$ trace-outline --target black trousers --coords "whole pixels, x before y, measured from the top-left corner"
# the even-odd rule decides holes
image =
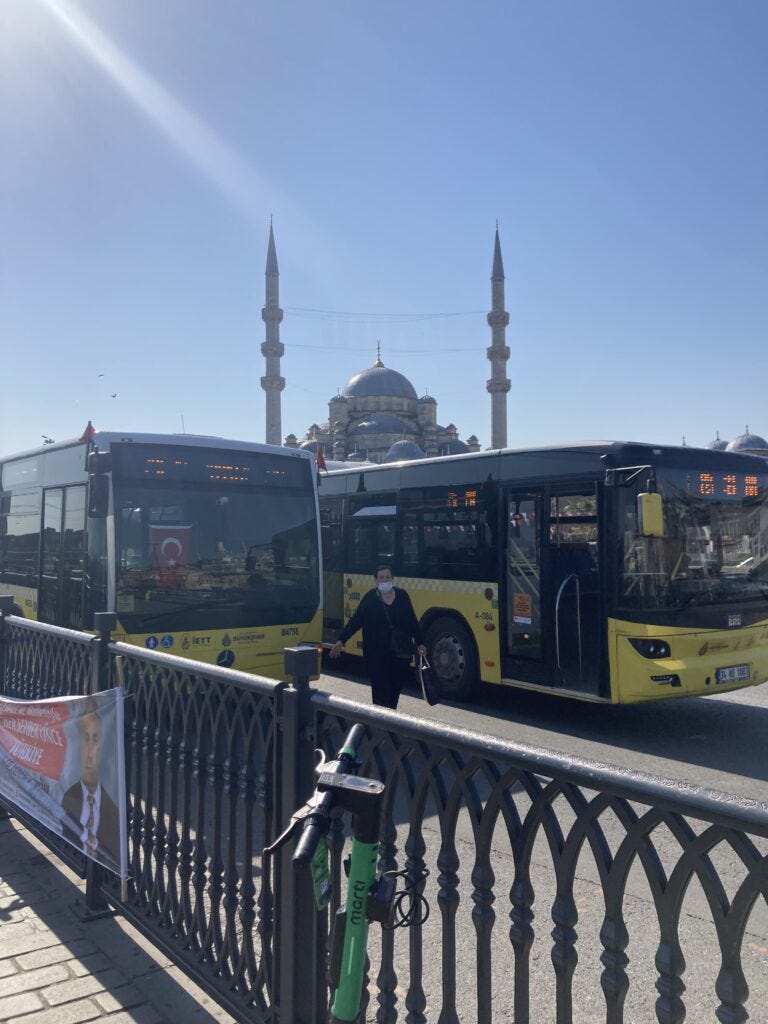
[[[386,653],[368,662],[368,671],[371,681],[373,704],[394,709],[397,706],[401,690],[412,682],[413,670],[408,659],[397,658],[390,653]]]

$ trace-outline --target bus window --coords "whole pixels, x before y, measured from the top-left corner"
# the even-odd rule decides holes
[[[0,507],[0,565],[2,569],[0,579],[6,584],[33,588],[37,587],[41,518],[41,492],[37,490],[32,492],[16,492],[2,497]]]
[[[346,557],[344,561],[345,571],[367,575],[375,572],[377,565],[393,563],[395,552],[395,525],[396,507],[394,494],[367,495],[354,496],[350,501],[351,515],[348,522]]]
[[[82,629],[93,624],[83,622],[83,594],[85,547],[85,502],[86,488],[82,485],[66,487],[65,492],[65,499],[62,544],[62,605],[61,624],[67,628]]]
[[[407,507],[403,514],[401,534],[403,573],[430,579],[493,580],[496,570],[496,560],[491,523],[495,508],[489,513],[487,502],[482,500],[478,486],[463,486],[436,488],[404,496],[403,503]]]
[[[43,534],[41,556],[41,570],[39,594],[38,617],[40,621],[57,624],[60,606],[61,552],[63,500],[63,489],[58,488],[44,491],[43,512]]]
[[[540,499],[530,496],[510,495],[508,501],[507,538],[507,646],[510,656],[540,658],[542,653],[541,636],[541,573],[540,532],[538,528]]]

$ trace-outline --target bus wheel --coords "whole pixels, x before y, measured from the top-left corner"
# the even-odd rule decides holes
[[[427,629],[426,642],[430,664],[439,684],[442,696],[448,699],[459,700],[466,700],[470,698],[477,683],[477,660],[473,641],[471,635],[465,626],[456,619],[447,616],[436,619]]]

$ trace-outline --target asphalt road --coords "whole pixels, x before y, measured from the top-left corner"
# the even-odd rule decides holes
[[[768,684],[712,697],[677,699],[630,706],[600,705],[504,687],[485,686],[479,701],[468,704],[442,704],[430,709],[412,690],[402,696],[398,710],[488,734],[537,745],[561,753],[584,757],[768,802]],[[357,700],[370,701],[370,690],[358,668],[358,660],[348,657],[332,662],[326,656],[318,688]]]

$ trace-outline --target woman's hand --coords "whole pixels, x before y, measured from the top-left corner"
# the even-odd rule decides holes
[[[342,652],[344,648],[343,642],[337,641],[331,648],[329,654],[330,658],[334,659],[339,657]]]
[[[425,658],[427,654],[427,647],[423,644],[417,645],[417,652],[420,656]]]

